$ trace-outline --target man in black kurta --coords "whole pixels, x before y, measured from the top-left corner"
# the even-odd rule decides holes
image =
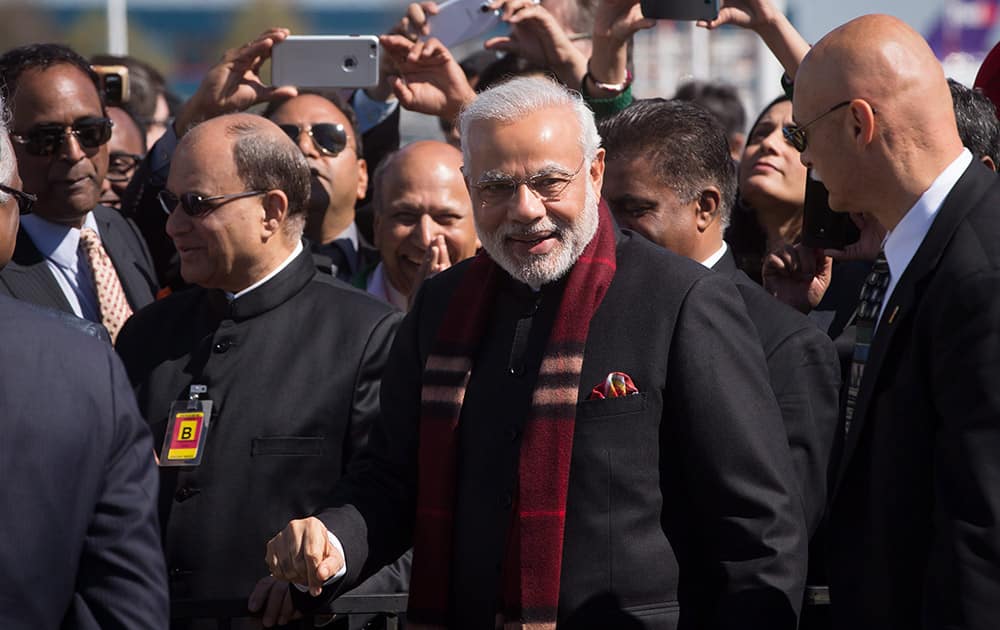
[[[484,92],[463,114],[464,172],[471,192],[479,236],[487,253],[459,264],[427,281],[399,330],[383,380],[380,417],[358,466],[337,485],[334,502],[316,517],[294,521],[268,544],[267,563],[276,576],[309,586],[312,595],[334,596],[363,579],[416,541],[408,618],[426,627],[483,628],[794,628],[804,580],[806,528],[778,408],[767,382],[762,350],[739,294],[729,280],[614,227],[607,209],[597,203],[605,165],[591,114],[574,95],[544,79],[518,79]],[[564,504],[535,511],[530,488],[564,472],[559,463],[569,453]],[[447,378],[464,370],[463,357],[468,359],[467,381],[459,386],[453,454],[436,446],[452,392]],[[519,552],[533,546],[531,520],[547,519],[559,528],[561,548],[541,546],[538,560]],[[571,422],[571,440],[539,453],[532,441]],[[430,522],[449,528],[451,535],[438,546],[422,544]],[[451,327],[467,318],[483,318],[479,336],[455,335]],[[614,375],[630,378],[621,396],[602,386]],[[554,556],[557,577],[528,590],[535,571],[547,576]],[[579,270],[606,289],[592,302]],[[437,467],[429,453],[454,458],[454,474]],[[568,321],[587,326],[578,343],[565,335]],[[525,475],[524,461],[534,462],[535,475]],[[537,527],[544,537],[555,528]]]
[[[199,286],[174,294],[135,314],[116,345],[126,364],[143,413],[152,427],[159,453],[172,401],[187,399],[192,385],[203,385],[213,406],[202,462],[197,467],[163,468],[160,503],[172,598],[200,600],[246,597],[266,572],[260,562],[261,543],[291,518],[320,509],[332,499],[331,486],[365,442],[370,423],[377,413],[379,381],[399,315],[375,299],[317,271],[300,240],[309,173],[300,151],[274,124],[254,116],[234,115],[211,120],[186,135],[179,146],[167,184],[168,233],[177,245],[185,281]],[[226,195],[225,199],[203,202],[183,195],[190,192],[206,197]]]

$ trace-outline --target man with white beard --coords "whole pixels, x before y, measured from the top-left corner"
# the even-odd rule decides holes
[[[419,627],[485,628],[532,627],[676,628],[680,622],[700,627],[794,628],[805,577],[805,526],[777,405],[769,388],[762,351],[735,287],[726,279],[617,228],[599,199],[605,158],[591,113],[576,94],[544,78],[516,79],[482,93],[460,116],[465,174],[484,253],[428,280],[400,329],[382,381],[381,415],[361,464],[337,484],[334,503],[317,516],[294,521],[268,543],[266,560],[273,575],[309,588],[292,591],[301,607],[336,596],[414,546],[408,622]]]

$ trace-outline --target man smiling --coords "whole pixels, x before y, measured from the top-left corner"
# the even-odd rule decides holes
[[[330,507],[314,517],[293,521],[268,544],[266,559],[274,576],[308,586],[312,595],[336,595],[414,545],[408,622],[434,627],[469,628],[526,627],[676,628],[686,618],[715,627],[794,628],[804,580],[805,527],[777,406],[764,378],[764,359],[737,291],[728,280],[628,233],[619,232],[599,198],[605,161],[592,114],[578,95],[546,79],[522,77],[483,92],[460,116],[465,176],[485,253],[429,279],[401,326],[382,383],[382,407],[364,462],[336,486]]]
[[[97,78],[85,60],[70,49],[51,43],[16,48],[0,56],[0,79],[12,113],[11,134],[25,191],[38,196],[33,213],[22,221],[13,260],[0,274],[0,290],[14,297],[61,310],[106,325],[113,339],[131,313],[152,301],[157,288],[147,247],[134,225],[109,208],[97,206],[102,184],[108,168],[108,142],[112,129],[97,87]]]

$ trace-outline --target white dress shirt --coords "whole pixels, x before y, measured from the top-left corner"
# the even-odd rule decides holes
[[[380,262],[369,276],[366,288],[367,292],[377,297],[383,301],[405,312],[407,311],[409,306],[407,297],[399,291],[392,285],[391,281],[385,273],[384,264]]]
[[[100,310],[92,273],[86,255],[81,255],[79,247],[81,229],[48,221],[35,214],[21,216],[21,224],[36,247],[45,258],[47,265],[75,315],[97,323],[101,323]],[[83,227],[92,229],[100,235],[97,222],[92,212],[88,212],[84,218]]]
[[[974,159],[969,149],[963,149],[962,153],[939,175],[892,231],[887,234],[883,243],[883,249],[889,266],[890,278],[876,324],[880,321],[885,308],[889,302],[896,285],[920,247],[945,199]]]
[[[244,289],[234,294],[229,292],[225,292],[227,298],[232,301],[241,297],[260,287],[277,275],[291,263],[303,250],[303,246],[300,239],[296,244],[291,254],[278,266],[261,279]]]
[[[701,262],[702,265],[710,269],[722,259],[728,249],[727,243],[724,240],[721,247],[707,259]]]

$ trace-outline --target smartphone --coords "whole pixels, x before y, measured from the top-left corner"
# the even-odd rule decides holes
[[[306,36],[290,36],[272,49],[272,86],[290,85],[305,88],[362,88],[376,86],[379,80],[379,64],[380,48],[377,36],[369,35],[330,36],[325,35],[310,35]]]
[[[100,89],[104,97],[105,105],[118,106],[127,103],[130,97],[129,74],[128,68],[123,65],[91,65],[92,69],[97,73],[100,81]]]
[[[437,15],[427,16],[430,27],[430,35],[438,39],[447,47],[452,47],[478,37],[498,26],[501,22],[502,11],[498,9],[490,9],[489,3],[482,0],[448,0],[438,5],[439,11]]]
[[[813,177],[810,170],[807,180],[804,207],[802,241],[805,246],[826,249],[843,249],[847,246],[857,242],[860,238],[860,231],[851,219],[849,213],[838,213],[830,209],[828,202],[828,192],[823,183]]]
[[[644,17],[654,19],[681,20],[685,21],[702,20],[714,20],[719,14],[721,0],[640,0],[641,9]]]

